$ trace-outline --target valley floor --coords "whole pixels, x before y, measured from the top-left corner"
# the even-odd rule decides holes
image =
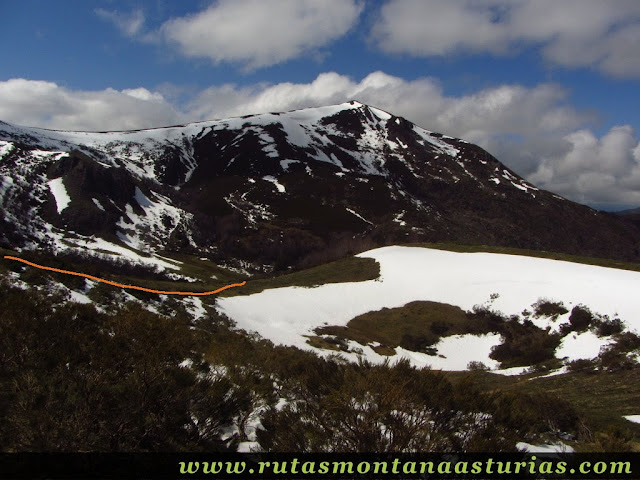
[[[621,318],[631,330],[640,330],[640,304],[636,295],[640,288],[640,272],[615,269],[542,258],[490,253],[462,253],[427,248],[394,246],[381,248],[363,253],[358,256],[375,259],[380,265],[380,275],[378,279],[361,282],[323,284],[313,288],[291,287],[271,289],[252,295],[220,298],[217,303],[219,310],[235,321],[240,328],[256,332],[275,343],[316,350],[307,343],[315,329],[325,326],[346,326],[351,319],[368,312],[399,307],[415,301],[438,302],[457,306],[466,311],[481,307],[500,312],[507,318],[513,315],[528,317],[538,327],[557,331],[568,319],[572,308],[579,305],[610,319]],[[499,364],[488,356],[492,348],[501,342],[499,335],[489,334],[484,336],[460,335],[445,337],[437,346],[439,357],[397,347],[397,355],[409,358],[414,365],[446,370],[465,370],[469,362],[478,361],[495,370]],[[595,357],[610,339],[598,337],[587,330],[567,335],[558,350],[559,357],[573,360]],[[533,315],[534,305],[541,300],[564,303],[568,313],[553,318]],[[389,357],[377,353],[371,346],[359,345],[361,352],[344,354],[353,358],[362,353],[368,360],[379,362]]]

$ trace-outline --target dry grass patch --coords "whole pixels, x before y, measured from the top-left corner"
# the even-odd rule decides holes
[[[353,340],[363,345],[377,343],[378,353],[389,355],[395,347],[402,347],[408,350],[434,353],[433,346],[444,336],[469,333],[488,333],[485,323],[472,318],[460,308],[449,304],[425,301],[416,301],[397,308],[384,308],[380,310],[366,313],[354,318],[345,326],[329,326],[316,328],[315,333],[319,335],[327,335],[339,338]]]

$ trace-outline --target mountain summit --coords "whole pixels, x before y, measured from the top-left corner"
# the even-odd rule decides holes
[[[252,269],[268,271],[313,264],[380,245],[417,242],[451,242],[509,246],[640,261],[640,229],[623,218],[593,210],[534,187],[475,144],[422,129],[403,118],[353,100],[339,105],[249,116],[154,129],[118,132],[71,132],[13,126],[0,121],[0,241],[11,248],[44,248],[57,252],[76,248],[111,255],[133,252],[141,258],[165,251],[191,252]]]

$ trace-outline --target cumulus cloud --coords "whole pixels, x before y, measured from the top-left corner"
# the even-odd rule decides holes
[[[382,7],[371,32],[371,38],[380,49],[389,53],[406,53],[416,56],[439,56],[458,54],[488,53],[498,55],[514,53],[523,46],[539,47],[545,59],[555,64],[567,67],[591,67],[612,75],[622,77],[640,77],[640,51],[636,47],[640,41],[640,3],[636,0],[619,0],[615,2],[604,2],[600,0],[529,0],[513,1],[507,0],[461,1],[437,0],[391,0]]]
[[[497,136],[512,135],[530,135],[535,132],[550,132],[575,128],[592,119],[591,115],[578,112],[565,103],[567,94],[564,89],[554,84],[542,84],[530,89],[519,85],[505,85],[489,88],[461,97],[446,97],[438,81],[427,77],[410,81],[378,71],[370,74],[358,81],[334,72],[323,73],[310,83],[284,83],[237,88],[232,85],[227,85],[205,89],[190,103],[187,109],[202,119],[270,111],[277,111],[342,102],[355,99],[406,117],[412,121],[431,130],[440,131],[482,144]]]
[[[58,129],[79,130],[115,130],[145,128],[178,123],[184,120],[183,116],[158,93],[142,88],[130,89],[119,91],[110,88],[98,91],[83,91],[67,89],[52,82],[21,79],[12,79],[0,82],[0,119],[12,123]]]
[[[242,115],[339,103],[355,99],[404,117],[430,130],[462,138],[482,146],[511,168],[538,186],[583,203],[603,205],[640,205],[640,144],[636,130],[627,125],[615,126],[600,137],[587,127],[595,120],[592,115],[577,110],[567,103],[568,92],[556,84],[541,84],[536,86],[502,85],[483,89],[468,95],[455,97],[445,95],[438,81],[432,78],[421,78],[410,81],[381,72],[374,72],[359,80],[328,71],[309,83],[258,84],[249,86],[223,85],[209,87],[194,94],[188,102],[177,105],[159,92],[140,87],[125,90],[75,91],[51,83],[18,79],[0,82],[0,119],[14,123],[63,129],[98,130],[143,128]],[[165,85],[163,91],[172,89]]]
[[[99,8],[94,11],[99,17],[114,24],[119,29],[124,36],[133,37],[140,33],[144,25],[145,19],[144,13],[140,8],[127,13],[106,10],[102,8]]]
[[[529,176],[531,181],[553,191],[560,191],[568,197],[581,202],[603,205],[612,204],[640,205],[640,143],[634,129],[628,125],[613,127],[599,139],[593,132],[584,129],[573,132],[563,137],[565,144],[563,149],[541,156],[536,170]]]
[[[170,43],[175,45],[181,53],[189,57],[204,57],[215,63],[229,62],[241,65],[247,69],[254,69],[280,63],[308,52],[314,52],[346,34],[355,24],[363,8],[362,4],[355,0],[219,0],[208,8],[195,14],[169,20],[160,28],[160,36]]]

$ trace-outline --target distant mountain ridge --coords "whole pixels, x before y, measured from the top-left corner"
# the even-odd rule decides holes
[[[477,145],[420,128],[405,119],[354,101],[344,104],[151,129],[120,132],[70,132],[13,126],[0,121],[0,242],[11,248],[77,249],[113,255],[126,248],[143,255],[171,251],[195,253],[245,268],[269,271],[310,265],[377,246],[417,242],[453,242],[508,246],[640,261],[640,227],[622,217],[593,210],[532,186]]]

